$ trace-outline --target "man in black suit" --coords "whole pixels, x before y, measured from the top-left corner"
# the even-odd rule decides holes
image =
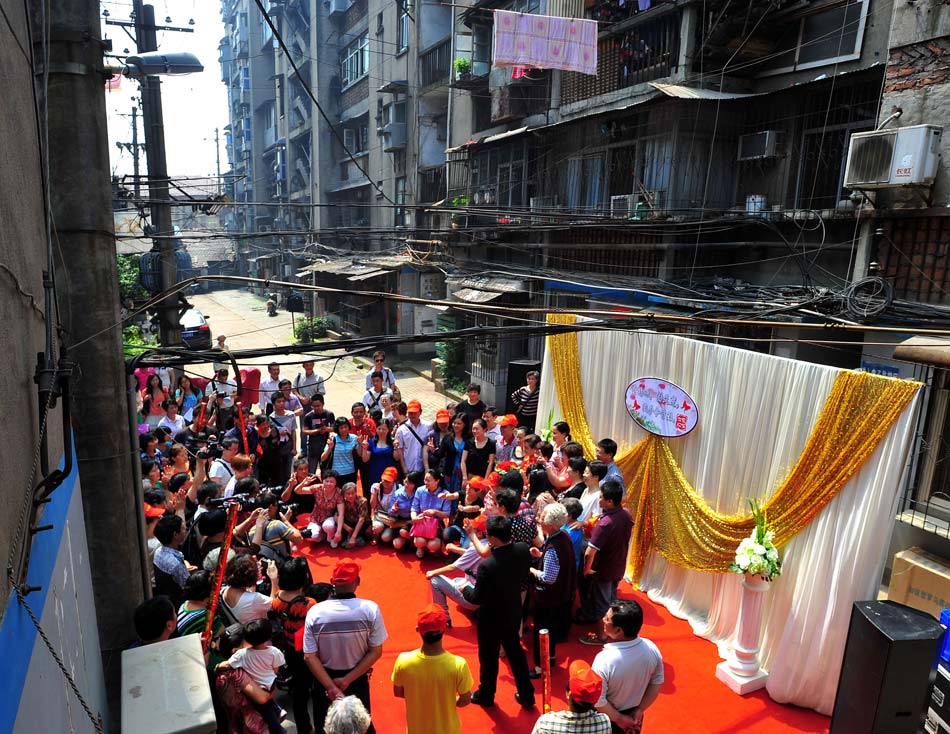
[[[520,542],[511,543],[511,519],[505,516],[495,515],[487,519],[487,539],[492,548],[492,554],[479,565],[474,586],[465,588],[463,594],[466,600],[479,606],[477,633],[480,674],[479,688],[472,695],[472,703],[486,707],[493,706],[497,680],[500,647],[505,650],[517,687],[516,699],[525,709],[535,706],[535,692],[529,676],[527,660],[519,638],[519,629],[522,608],[520,591],[522,584],[528,577],[532,559],[527,545]]]

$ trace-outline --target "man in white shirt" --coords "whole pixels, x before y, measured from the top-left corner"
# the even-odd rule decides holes
[[[303,639],[304,660],[316,680],[313,690],[314,731],[323,731],[326,714],[330,703],[346,695],[355,695],[370,710],[369,671],[382,654],[382,646],[388,635],[378,606],[375,602],[357,598],[355,593],[360,582],[360,565],[352,562],[344,562],[337,565],[331,575],[334,593],[330,598],[311,607],[306,616]],[[372,734],[376,731],[372,725],[368,731]]]
[[[643,621],[643,612],[639,604],[632,600],[616,600],[611,605],[603,619],[604,633],[609,641],[593,660],[592,668],[603,680],[604,684],[600,699],[596,705],[597,710],[607,715],[616,728],[622,731],[640,731],[645,711],[656,699],[664,681],[664,672],[662,656],[653,641],[638,637]]]
[[[316,394],[325,395],[325,389],[324,378],[314,370],[315,362],[312,360],[302,362],[303,372],[298,372],[293,382],[293,394],[299,399],[301,404],[304,408],[309,409],[311,398]]]
[[[468,602],[464,597],[462,589],[474,586],[475,574],[478,566],[483,559],[479,552],[479,546],[472,542],[452,564],[426,572],[426,578],[429,580],[433,603],[442,608],[445,612],[449,626],[451,627],[451,618],[446,599],[451,598],[464,611],[471,612],[478,609],[478,605]],[[461,576],[449,577],[445,575],[455,571],[464,572]]]
[[[219,393],[224,395],[223,407],[228,408],[232,407],[234,403],[234,397],[237,392],[237,383],[228,379],[229,370],[225,367],[217,369],[215,376],[207,385],[205,391],[205,396],[210,397],[215,393]]]
[[[487,436],[497,443],[501,437],[501,428],[497,421],[497,409],[493,406],[487,406],[482,417],[486,422],[487,426],[485,431]]]
[[[365,391],[362,397],[362,401],[367,409],[367,413],[371,413],[376,410],[382,411],[381,399],[385,395],[392,397],[392,392],[383,385],[383,376],[382,372],[376,371],[370,374],[371,383],[371,387]]]
[[[239,438],[225,438],[220,441],[222,452],[222,456],[213,460],[210,467],[208,474],[209,479],[215,482],[223,488],[234,475],[234,471],[231,466],[231,460],[238,454],[239,448]]]
[[[268,365],[269,378],[262,380],[259,386],[259,399],[258,404],[261,413],[267,413],[267,407],[271,404],[271,397],[273,393],[279,390],[279,383],[284,379],[280,374],[280,364],[273,362]]]
[[[430,429],[421,422],[421,403],[415,399],[408,403],[407,410],[407,419],[396,429],[396,437],[399,447],[402,451],[402,465],[404,474],[414,471],[426,471],[428,467],[428,454],[426,442]]]
[[[393,392],[396,388],[396,383],[394,374],[391,369],[385,366],[385,351],[377,350],[373,355],[374,366],[373,371],[378,371],[382,373],[383,379],[383,386]],[[367,374],[365,381],[365,388],[368,389],[372,386],[371,378],[372,372]]]

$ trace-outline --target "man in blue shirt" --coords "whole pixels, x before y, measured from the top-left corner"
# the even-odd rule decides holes
[[[620,482],[621,486],[627,486],[622,473],[614,460],[618,449],[617,443],[609,438],[604,438],[597,443],[595,451],[596,459],[605,463],[608,467],[607,474],[601,482],[601,486],[605,481],[613,479]]]

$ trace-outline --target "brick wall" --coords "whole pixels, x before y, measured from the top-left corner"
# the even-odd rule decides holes
[[[891,49],[887,65],[884,92],[890,93],[950,82],[950,37],[945,36],[897,48]]]
[[[368,83],[368,77],[364,77],[363,79],[348,88],[343,92],[340,105],[341,111],[347,109],[362,100],[368,97],[369,92]]]
[[[356,0],[347,10],[344,16],[342,27],[345,29],[344,34],[352,32],[355,27],[361,24],[365,24],[365,20],[367,15],[367,4],[366,0]]]

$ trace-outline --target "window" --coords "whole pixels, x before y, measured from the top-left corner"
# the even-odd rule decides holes
[[[522,13],[536,14],[540,12],[540,0],[514,0],[506,10]]]
[[[408,9],[409,0],[397,0],[397,52],[400,53],[408,49],[410,41],[410,17]]]
[[[770,75],[818,67],[860,58],[863,36],[868,8],[868,0],[846,0],[832,7],[808,12],[807,8],[800,16],[773,20],[767,29],[757,34],[751,45],[759,45],[769,49],[759,68],[761,75]]]
[[[406,177],[402,176],[395,179],[394,200],[397,206],[394,210],[394,226],[400,227],[407,226],[407,216],[408,212],[405,208],[407,194],[406,187]]]
[[[483,76],[488,74],[490,70],[492,58],[492,30],[490,26],[486,25],[473,25],[472,30],[472,76]]]
[[[369,53],[368,32],[363,34],[348,44],[341,54],[341,84],[345,87],[360,79],[368,73],[369,63]]]

